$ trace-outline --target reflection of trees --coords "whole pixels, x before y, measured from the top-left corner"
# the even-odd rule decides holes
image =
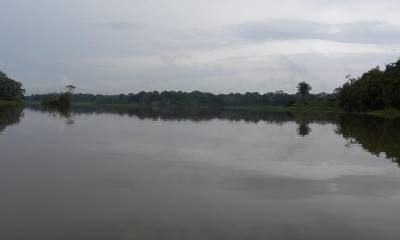
[[[307,136],[311,131],[311,129],[307,123],[300,123],[297,130],[298,134],[303,137]]]
[[[73,116],[73,112],[71,107],[52,107],[37,105],[29,105],[28,108],[35,111],[39,111],[43,113],[49,113],[52,117],[64,119],[66,120],[66,124],[72,126],[74,123]]]
[[[220,119],[232,121],[259,122],[264,122],[276,124],[283,124],[289,122],[296,122],[298,125],[298,134],[302,136],[306,136],[311,133],[310,123],[327,124],[336,124],[337,128],[336,132],[346,138],[350,145],[357,143],[361,145],[366,150],[376,155],[380,153],[386,153],[387,157],[396,160],[400,163],[400,119],[395,120],[391,120],[364,115],[349,115],[319,112],[320,113],[300,112],[268,112],[239,110],[201,108],[197,109],[173,108],[158,109],[152,108],[138,108],[103,106],[96,107],[84,106],[74,108],[74,114],[114,114],[125,115],[142,119],[147,119],[169,121],[179,121],[183,120],[202,121],[206,121],[214,119]]]
[[[23,109],[21,106],[17,105],[12,105],[8,106],[0,106],[0,133],[4,131],[7,126],[13,125],[19,123],[20,119],[23,115]]]
[[[333,124],[337,125],[336,133],[348,140],[347,146],[351,146],[355,144],[359,144],[366,150],[376,155],[380,153],[386,153],[387,157],[398,161],[400,166],[400,119],[394,120],[387,120],[380,118],[363,115],[348,115],[332,113],[286,112],[259,112],[255,111],[203,108],[141,108],[125,106],[113,106],[101,105],[99,106],[75,106],[72,111],[59,112],[49,111],[53,116],[65,118],[69,124],[73,124],[72,116],[82,114],[117,114],[123,116],[136,117],[140,119],[144,119],[168,121],[176,121],[189,120],[197,122],[200,121],[208,121],[214,119],[219,119],[233,121],[241,121],[257,123],[262,122],[277,124],[283,124],[289,122],[294,122],[298,124],[297,133],[302,136],[310,135],[311,129],[309,125],[313,123],[324,124]],[[30,106],[31,109],[38,111],[48,111],[40,108],[39,106]]]
[[[233,121],[257,122],[264,121],[270,123],[282,124],[287,122],[294,121],[298,123],[304,122],[309,123],[317,122],[322,124],[329,123],[334,123],[337,118],[338,114],[316,113],[302,113],[280,112],[253,111],[241,110],[233,110],[218,108],[163,108],[116,106],[107,105],[89,106],[80,105],[82,106],[74,106],[72,111],[74,115],[85,114],[117,114],[123,116],[136,117],[140,119],[144,119],[170,121],[178,121],[189,120],[197,122],[200,121],[207,121],[215,119],[219,119]],[[39,106],[33,107],[33,110],[40,110]]]
[[[343,115],[338,122],[336,133],[341,135],[348,140],[347,146],[350,146],[354,144],[359,144],[366,150],[374,155],[378,155],[381,153],[385,153],[387,157],[399,163],[400,166],[400,119],[386,119],[362,115]]]

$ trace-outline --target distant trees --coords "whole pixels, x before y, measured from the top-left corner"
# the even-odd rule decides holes
[[[300,94],[302,96],[306,96],[310,94],[310,92],[312,89],[311,85],[310,85],[307,83],[303,81],[303,82],[298,83],[297,88],[298,94]]]
[[[0,71],[0,100],[13,101],[18,101],[23,99],[25,91],[22,87],[21,83],[9,78],[6,74]]]
[[[70,108],[72,104],[72,100],[73,90],[77,88],[76,87],[72,85],[67,85],[69,86],[66,86],[67,91],[62,93],[58,93],[48,94],[44,96],[41,100],[41,105],[44,107],[52,109],[57,109],[61,111],[62,111],[66,110]]]
[[[234,106],[244,106],[265,105],[282,106],[286,104],[296,96],[279,91],[278,92],[262,94],[255,92],[242,94],[238,93],[222,94],[215,94],[204,92],[195,91],[191,92],[169,91],[157,92],[159,91],[147,92],[142,91],[138,93],[120,94],[116,95],[88,94],[72,94],[73,102],[104,104],[134,104],[144,106],[162,107],[169,106],[178,106],[193,107],[198,106],[211,107]],[[55,94],[46,94],[44,95],[33,95],[26,97],[27,100],[33,102],[40,102],[44,99],[50,97]]]
[[[73,97],[73,102],[82,103],[109,104],[129,104],[152,107],[172,107],[176,106],[183,107],[216,107],[237,106],[241,107],[250,106],[286,106],[291,102],[302,99],[302,97],[296,94],[289,94],[282,91],[270,92],[263,94],[255,92],[221,94],[217,94],[195,91],[191,92],[171,91],[165,91],[159,92],[157,91],[147,92],[142,91],[137,93],[121,94],[116,95],[88,94],[79,93],[70,95]],[[334,95],[324,94],[309,94],[306,99],[313,102],[317,102],[332,99]],[[55,94],[46,94],[44,95],[35,95],[27,96],[25,100],[32,102],[41,102],[46,98],[51,97]]]
[[[337,99],[340,106],[342,108],[346,111],[359,111],[357,112],[379,110],[387,108],[395,108],[400,109],[400,60],[395,63],[387,65],[385,70],[383,71],[378,67],[372,69],[365,73],[360,78],[353,78],[349,75],[346,77],[347,81],[343,86],[337,89]]]

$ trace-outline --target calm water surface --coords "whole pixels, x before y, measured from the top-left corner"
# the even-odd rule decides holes
[[[17,239],[86,239],[106,240],[151,239],[308,239],[396,239],[400,234],[400,168],[400,124],[399,120],[387,120],[359,115],[309,114],[203,111],[164,111],[103,108],[99,109],[81,108],[65,114],[43,112],[33,109],[2,107],[0,113],[0,239],[12,240]]]

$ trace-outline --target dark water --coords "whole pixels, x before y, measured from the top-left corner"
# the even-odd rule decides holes
[[[397,239],[400,234],[400,168],[400,120],[388,120],[360,115],[265,113],[210,110],[188,111],[167,110],[163,111],[107,108],[78,108],[72,113],[50,113],[32,109],[2,107],[0,113],[0,239],[10,240],[19,239],[94,239],[98,240],[159,239],[342,239]]]

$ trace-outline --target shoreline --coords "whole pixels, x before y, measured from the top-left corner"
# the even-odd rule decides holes
[[[274,106],[215,106],[216,107],[208,106],[181,106],[176,105],[165,107],[168,108],[183,108],[199,109],[210,108],[208,109],[217,108],[229,110],[247,111],[270,112],[287,112],[320,113],[346,113],[342,109],[333,107],[296,107]],[[142,105],[127,103],[118,103],[120,104],[113,103],[109,104],[93,103],[87,102],[89,103],[73,103],[73,106],[100,106],[128,108],[164,108],[159,106],[150,106]],[[382,110],[379,110],[367,112],[353,112],[350,114],[362,114],[379,117],[388,118],[396,118],[400,117],[400,110],[394,109],[386,109]],[[17,104],[17,102],[0,101],[0,105],[8,105]],[[34,102],[25,102],[25,104],[30,105],[40,105],[40,103]]]
[[[15,105],[19,103],[15,101],[10,101],[0,100],[0,105]]]

